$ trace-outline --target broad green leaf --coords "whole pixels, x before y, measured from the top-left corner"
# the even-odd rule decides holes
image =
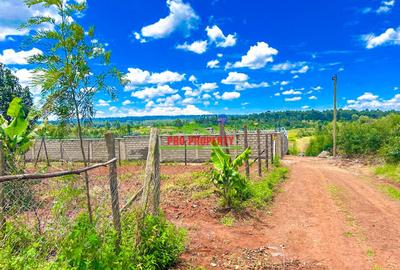
[[[16,118],[19,117],[20,113],[22,113],[22,107],[21,102],[22,104],[22,99],[20,98],[14,98],[9,105],[9,107],[7,111],[7,114],[8,116]]]

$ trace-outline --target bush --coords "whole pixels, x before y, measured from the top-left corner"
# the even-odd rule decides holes
[[[78,216],[72,226],[63,233],[57,232],[51,230],[39,235],[25,225],[7,222],[5,232],[7,236],[5,242],[1,243],[0,262],[0,269],[90,269],[140,269],[159,270],[166,269],[177,261],[180,254],[184,251],[185,235],[184,231],[167,222],[163,215],[155,216],[146,216],[142,230],[140,234],[142,240],[138,246],[134,245],[137,232],[136,213],[127,213],[122,222],[122,237],[120,251],[115,250],[117,238],[117,234],[113,229],[111,221],[104,224],[97,222],[91,225],[87,214],[82,214]]]

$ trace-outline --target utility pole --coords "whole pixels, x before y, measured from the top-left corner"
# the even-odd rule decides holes
[[[334,82],[334,99],[333,118],[333,152],[332,150],[333,157],[336,157],[337,151],[337,74],[335,74],[332,78],[332,79]]]

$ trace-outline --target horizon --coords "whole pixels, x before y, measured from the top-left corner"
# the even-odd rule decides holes
[[[317,110],[330,110],[333,105],[333,75],[338,73],[338,109],[400,110],[400,82],[399,75],[400,53],[400,8],[396,1],[376,0],[363,3],[342,0],[329,3],[314,0],[303,3],[288,0],[269,2],[253,0],[245,2],[239,1],[216,0],[200,3],[193,0],[151,0],[139,3],[131,3],[125,0],[116,5],[87,0],[88,9],[77,18],[73,18],[87,29],[94,24],[96,31],[92,43],[102,42],[112,51],[111,62],[130,80],[126,86],[119,86],[116,93],[118,100],[112,100],[103,92],[95,96],[96,119],[105,118],[219,115],[245,115],[267,112]],[[28,9],[21,0],[3,0],[0,4],[0,61],[13,71],[23,86],[29,86],[32,79],[32,67],[25,58],[44,50],[35,44],[23,45],[33,30],[23,31],[17,27],[31,16],[47,14],[58,17],[53,11],[38,6]],[[40,88],[30,87],[36,104],[40,104]],[[85,0],[67,0],[73,2],[85,2]]]

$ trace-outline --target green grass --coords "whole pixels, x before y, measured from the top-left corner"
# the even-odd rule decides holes
[[[375,174],[389,179],[397,183],[400,183],[400,165],[390,164],[386,164],[375,168]]]
[[[230,214],[229,214],[225,215],[225,216],[221,218],[220,223],[228,227],[232,227],[233,226],[235,222],[235,218]]]
[[[257,208],[262,208],[267,203],[272,200],[278,184],[282,182],[286,177],[287,172],[288,174],[288,169],[284,167],[277,167],[263,177],[261,181],[251,182],[250,187],[252,193],[252,197],[250,199],[248,203],[253,206]]]
[[[386,185],[382,184],[381,186],[380,184],[380,189],[390,197],[393,199],[398,200],[400,200],[400,190],[392,186],[388,185]]]

